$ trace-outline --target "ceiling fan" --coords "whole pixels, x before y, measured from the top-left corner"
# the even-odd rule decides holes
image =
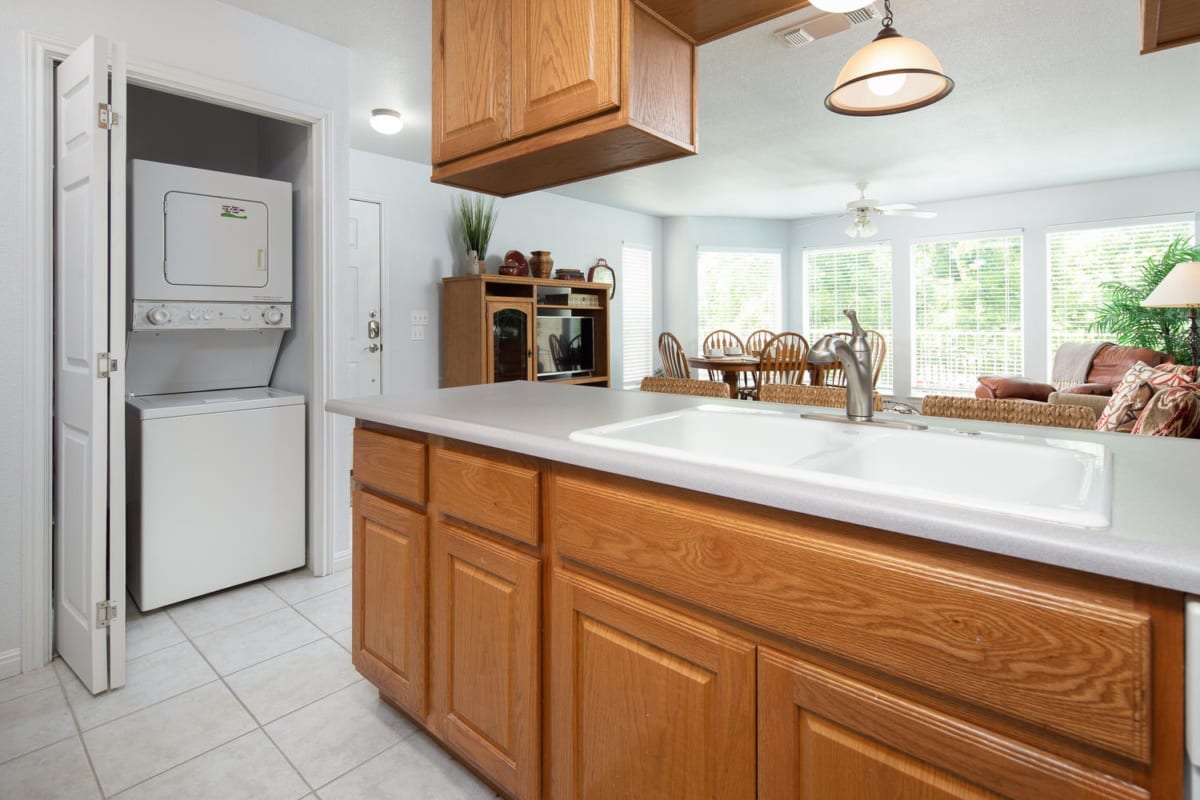
[[[857,182],[856,187],[860,192],[860,198],[846,203],[846,212],[842,215],[854,218],[844,231],[850,238],[870,238],[879,231],[871,218],[872,214],[891,216],[904,216],[918,218],[936,218],[936,212],[919,209],[915,206],[907,203],[881,204],[877,201],[866,197],[865,193],[867,186],[867,182]]]

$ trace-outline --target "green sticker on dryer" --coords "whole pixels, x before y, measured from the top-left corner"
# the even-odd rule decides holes
[[[222,204],[220,217],[243,220],[247,219],[247,214],[246,209],[236,205],[228,204]]]

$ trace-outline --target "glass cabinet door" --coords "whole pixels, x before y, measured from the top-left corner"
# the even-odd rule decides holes
[[[490,378],[492,382],[500,382],[530,379],[531,340],[530,333],[532,313],[532,304],[488,303],[492,334],[490,359],[491,363]]]

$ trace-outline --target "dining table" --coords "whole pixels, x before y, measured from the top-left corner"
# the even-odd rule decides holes
[[[748,372],[757,372],[761,361],[757,355],[741,355],[709,356],[688,356],[688,362],[690,367],[697,369],[703,369],[722,372],[724,381],[730,386],[731,397],[735,398],[739,397],[739,386],[740,374]]]

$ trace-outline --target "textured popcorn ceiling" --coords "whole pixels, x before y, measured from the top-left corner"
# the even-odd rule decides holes
[[[839,211],[855,194],[855,180],[871,181],[870,195],[882,201],[918,203],[1200,167],[1200,43],[1140,57],[1138,4],[1129,0],[893,0],[896,29],[931,46],[958,87],[945,101],[915,112],[882,118],[845,118],[826,111],[822,103],[845,59],[874,36],[876,26],[868,24],[797,49],[786,49],[772,34],[789,20],[785,17],[705,45],[700,50],[700,155],[556,189],[563,194],[661,216],[708,215],[791,218]],[[356,148],[428,163],[431,2],[421,0],[225,0],[235,5],[348,46],[351,52],[351,145]],[[365,122],[368,110],[375,105],[391,105],[405,112],[406,129],[395,138],[376,135]]]

